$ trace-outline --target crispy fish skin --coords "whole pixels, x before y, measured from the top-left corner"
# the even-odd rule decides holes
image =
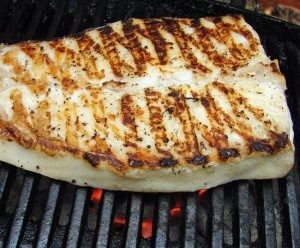
[[[283,177],[293,166],[294,154],[292,123],[284,92],[286,88],[284,77],[280,71],[277,61],[272,61],[266,56],[257,34],[241,16],[228,16],[215,18],[185,19],[172,18],[150,19],[131,19],[114,23],[95,29],[87,30],[78,35],[47,41],[28,41],[13,45],[6,45],[0,48],[0,160],[50,177],[67,181],[79,185],[87,185],[106,189],[154,192],[193,191],[202,188],[208,188],[238,179],[261,179]]]

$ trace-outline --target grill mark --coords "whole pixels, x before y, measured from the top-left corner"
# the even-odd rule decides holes
[[[123,119],[123,123],[124,125],[129,127],[131,131],[130,133],[125,133],[125,139],[127,144],[131,144],[134,139],[134,141],[138,140],[137,129],[137,127],[135,121],[135,115],[132,108],[133,102],[132,96],[128,94],[126,94],[122,96],[121,101],[121,111]]]
[[[77,117],[77,111],[75,103],[73,103],[69,101],[67,101],[65,105],[65,111],[64,111],[66,115],[66,136],[65,140],[68,145],[72,147],[77,147],[79,146],[77,134],[77,129],[76,125]]]
[[[79,48],[79,52],[82,57],[81,63],[83,64],[83,70],[85,70],[88,77],[92,79],[96,79],[100,80],[100,79],[104,78],[104,72],[98,70],[97,67],[96,63],[96,59],[93,55],[92,52],[97,44],[96,44],[92,38],[90,38],[86,33],[84,36],[80,37],[77,39],[75,39],[77,43]],[[101,50],[97,50],[98,51],[101,55]]]
[[[254,107],[249,104],[247,99],[240,94],[236,92],[233,88],[229,88],[229,89],[223,84],[214,81],[213,86],[215,87],[223,93],[227,98],[232,108],[233,112],[235,116],[239,116],[245,120],[243,122],[239,120],[239,123],[235,123],[236,131],[237,131],[245,137],[248,138],[253,135],[252,132],[251,127],[245,123],[249,120],[244,111],[238,111],[238,108],[242,106],[242,108],[246,109],[252,113],[258,121],[264,125],[265,126],[269,125],[260,119],[264,118],[264,114],[263,110]]]
[[[203,165],[207,163],[208,163],[208,156],[202,155],[197,155],[193,157],[188,160],[188,163],[196,165]]]
[[[192,26],[195,30],[195,32],[199,40],[199,44],[201,44],[200,48],[202,52],[203,53],[207,55],[209,59],[215,66],[223,68],[227,65],[228,66],[232,65],[233,66],[237,66],[236,64],[236,60],[232,58],[232,60],[228,59],[224,56],[219,55],[213,45],[210,39],[211,35],[218,41],[221,43],[224,43],[220,37],[219,38],[219,33],[214,30],[208,29],[203,26],[200,25],[200,23],[199,19],[197,19],[192,21]]]
[[[226,88],[223,84],[214,82],[213,85],[217,87],[220,91],[227,95],[227,97],[232,107],[235,116],[239,115],[245,120],[239,122],[235,124],[234,128],[248,143],[250,153],[255,152],[261,152],[274,153],[274,151],[277,151],[284,147],[288,144],[287,140],[287,136],[279,134],[275,132],[271,131],[268,132],[268,138],[263,140],[256,138],[250,126],[246,124],[247,120],[247,117],[245,113],[237,110],[240,104],[246,109],[252,113],[258,122],[259,122],[265,126],[266,130],[269,130],[270,123],[266,123],[263,119],[264,113],[262,109],[257,108],[253,107],[248,103],[247,99],[240,94],[236,92],[231,88],[230,89]],[[280,138],[284,136],[286,138]]]
[[[44,100],[40,102],[34,112],[33,109],[30,113],[32,126],[33,132],[35,132],[38,137],[43,137],[45,138],[50,136],[51,124],[51,116],[49,110],[49,102],[46,100]],[[42,126],[41,124],[42,122]]]
[[[63,73],[61,69],[53,60],[52,61],[48,54],[43,53],[42,55],[41,55],[46,66],[46,71],[54,78],[62,78]]]
[[[125,36],[127,40],[125,44],[124,45],[131,53],[134,59],[137,68],[136,72],[139,76],[143,74],[145,70],[146,62],[150,61],[153,59],[148,51],[142,47],[141,43],[140,43],[137,35],[135,34],[139,31],[136,31],[140,28],[136,25],[133,25],[132,20],[132,19],[122,23],[123,25],[123,29]]]
[[[102,161],[106,161],[107,162],[117,170],[120,171],[124,171],[122,170],[126,169],[125,164],[121,161],[117,159],[114,155],[114,154],[107,152],[109,153],[95,153],[85,152],[82,154],[82,158],[86,160],[94,167],[95,167],[100,164],[101,164]]]
[[[234,69],[238,67],[246,64],[248,59],[254,56],[258,51],[258,43],[251,33],[251,32],[246,30],[242,27],[222,22],[222,20],[211,19],[210,21],[215,22],[216,28],[212,29],[206,28],[200,24],[199,18],[192,21],[192,27],[194,27],[196,33],[199,39],[200,48],[203,53],[207,54],[210,60],[217,66],[223,68],[232,68]],[[210,39],[211,37],[215,38],[218,42],[225,45],[228,49],[231,57],[227,58],[223,55],[218,54],[212,43]],[[244,36],[248,41],[250,45],[250,49],[245,48],[240,45],[236,45],[231,34],[231,30],[239,34]]]
[[[128,159],[128,162],[129,166],[134,167],[140,167],[144,165],[143,161],[135,159]]]
[[[44,77],[38,78],[40,79],[35,79],[27,69],[27,68],[20,64],[17,59],[18,50],[12,50],[3,55],[3,63],[9,65],[10,65],[14,73],[13,74],[12,79],[13,79],[18,82],[24,83],[33,93],[37,94],[41,94],[46,92],[46,82]]]
[[[5,120],[0,119],[0,134],[1,138],[4,138],[9,141],[15,141],[22,146],[26,148],[31,148],[35,146],[36,144],[35,140],[32,138],[27,136],[22,133],[15,127],[9,122],[3,121]]]
[[[12,108],[13,111],[12,122],[17,123],[28,132],[31,131],[31,124],[30,124],[28,119],[27,112],[22,102],[23,97],[21,92],[18,90],[13,90],[10,95],[10,99],[11,99],[13,105]]]
[[[167,43],[161,35],[159,31],[162,27],[163,23],[161,22],[162,21],[145,19],[144,22],[145,26],[145,30],[139,29],[137,30],[140,34],[150,40],[154,46],[157,55],[160,63],[160,65],[164,65],[168,63],[167,45],[169,45]]]
[[[153,91],[149,89],[146,89],[144,93],[145,93],[145,96],[147,103],[148,108],[150,115],[151,130],[154,134],[155,138],[155,144],[156,148],[159,152],[164,154],[166,155],[170,155],[170,153],[162,148],[164,146],[163,144],[167,143],[168,139],[166,135],[166,131],[162,121],[163,120],[163,116],[160,108],[158,104],[160,97],[161,99],[161,94],[158,92]]]
[[[85,52],[80,53],[80,54],[65,46],[64,46],[63,42],[58,40],[50,46],[55,51],[56,61],[52,61],[47,54],[42,54],[44,55],[48,65],[48,70],[53,77],[54,78],[60,81],[63,88],[65,92],[73,93],[78,88],[84,87],[86,78],[79,77],[77,73],[77,78],[73,78],[69,70],[73,67],[81,68],[84,71],[86,71],[85,66],[88,62],[86,62],[85,57]],[[59,56],[60,60],[57,59]]]
[[[71,50],[67,47],[64,46],[63,41],[59,39],[60,40],[54,40],[56,41],[49,42],[49,47],[50,47],[54,50],[55,56],[56,61],[61,64],[63,64],[66,58],[68,52],[69,54],[69,60],[73,60],[75,53],[75,52]]]
[[[253,142],[249,145],[249,147],[250,153],[255,152],[263,152],[272,153],[272,147],[268,144],[266,142],[260,141],[255,141]]]
[[[114,74],[118,77],[122,77],[123,75],[122,68],[124,64],[121,59],[116,48],[116,42],[114,38],[113,33],[114,33],[111,27],[107,26],[104,27],[99,29],[99,34],[98,32],[99,37],[102,41],[104,46],[102,50],[103,56],[106,58],[110,65]]]
[[[211,146],[215,147],[219,149],[222,147],[226,147],[228,144],[228,138],[225,134],[224,126],[223,122],[221,118],[223,112],[217,105],[210,93],[208,89],[206,87],[205,91],[200,99],[201,103],[206,110],[208,115],[208,118],[211,124],[211,131],[209,131],[205,126],[205,129],[203,133],[204,138],[211,144]]]
[[[108,136],[107,128],[108,129],[107,123],[107,119],[105,116],[105,110],[103,101],[102,97],[102,93],[100,88],[94,88],[90,87],[89,89],[91,97],[92,98],[90,104],[87,106],[92,109],[92,111],[95,121],[95,132],[93,137],[91,138],[95,140],[95,147],[91,149],[96,152],[105,153],[110,152],[110,150],[109,146],[106,141],[106,137]]]
[[[185,138],[185,142],[182,143],[184,144],[179,143],[177,147],[179,151],[179,153],[186,154],[187,158],[185,159],[188,161],[193,157],[201,154],[198,145],[197,138],[195,133],[194,126],[191,120],[191,116],[188,105],[187,104],[184,95],[179,91],[175,91],[175,90],[171,88],[171,93],[168,94],[169,98],[173,98],[167,100],[168,104],[168,106],[174,106],[174,111],[172,111],[172,115],[177,118],[179,119]]]
[[[221,160],[226,160],[230,158],[238,157],[240,155],[238,151],[236,150],[238,149],[234,149],[228,148],[230,149],[220,149],[219,152],[219,156]]]
[[[169,158],[163,158],[159,161],[159,165],[162,167],[173,167],[179,162],[171,157],[167,157]]]
[[[153,59],[146,49],[142,47],[141,43],[139,41],[137,36],[137,32],[138,32],[142,33],[140,29],[137,25],[133,25],[132,23],[132,19],[127,20],[129,21],[123,22],[122,21],[123,33],[124,31],[124,36],[122,36],[117,33],[111,28],[106,32],[104,32],[104,36],[108,39],[114,41],[112,42],[115,47],[117,43],[123,46],[130,52],[133,57],[135,63],[136,69],[135,73],[138,75],[142,75],[144,73],[146,66],[146,62],[153,60]]]
[[[197,70],[202,73],[207,73],[212,71],[205,66],[201,64],[198,60],[193,54],[192,49],[188,46],[190,42],[198,48],[199,48],[198,42],[192,37],[191,36],[184,33],[177,20],[171,19],[163,19],[166,28],[169,33],[173,34],[174,37],[181,51],[181,53],[184,58],[188,64],[191,68]]]
[[[251,129],[249,125],[248,126],[244,120],[244,122],[240,120],[237,122],[228,114],[219,107],[217,107],[220,114],[220,117],[227,123],[229,128],[233,130],[243,137],[247,139],[251,136]],[[244,112],[240,114],[240,111],[238,111],[239,102],[236,101],[236,99],[231,99],[229,95],[225,93],[226,91],[227,93],[228,89],[226,89],[225,85],[215,82],[212,85],[212,87],[215,87],[223,93],[224,93],[228,100],[230,104],[234,114],[234,116],[240,116],[245,120],[246,120],[246,116]],[[234,89],[229,89],[232,90]]]

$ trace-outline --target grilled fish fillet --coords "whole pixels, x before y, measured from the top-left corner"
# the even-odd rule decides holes
[[[241,16],[224,16],[219,18],[182,19],[172,18],[150,19],[132,19],[121,21],[98,28],[85,31],[79,35],[47,41],[31,41],[10,45],[3,45],[0,49],[0,160],[54,178],[77,184],[108,189],[153,192],[194,191],[201,188],[208,188],[238,179],[262,179],[284,177],[293,166],[294,152],[292,123],[285,96],[286,84],[277,62],[271,60],[266,56],[257,34]]]

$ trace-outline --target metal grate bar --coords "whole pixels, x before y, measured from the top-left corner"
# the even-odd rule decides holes
[[[50,239],[51,231],[54,219],[55,209],[56,211],[60,189],[61,191],[61,183],[59,182],[53,181],[50,186],[49,191],[46,208],[45,209],[42,217],[41,226],[38,238],[38,243],[37,247],[44,247],[49,243]],[[58,30],[59,23],[55,18],[61,16],[56,13],[50,25],[51,28],[49,30],[47,36],[47,38],[51,38],[51,36],[55,35],[57,28]],[[65,7],[66,7],[65,1],[62,1],[61,5],[58,7],[62,7],[61,8],[60,12],[63,12]]]
[[[113,208],[115,204],[114,203],[115,193],[110,191],[105,191],[103,199],[103,203],[100,220],[97,242],[96,246],[99,248],[103,248],[108,247],[109,243],[109,236],[111,231],[111,227],[113,215]]]
[[[3,196],[3,193],[7,184],[8,180],[9,173],[9,169],[5,167],[4,167],[2,163],[0,163],[0,204]]]
[[[67,247],[76,247],[76,246],[78,242],[80,233],[80,228],[82,220],[83,213],[86,200],[87,193],[87,189],[83,188],[78,188],[76,192],[76,196],[73,210],[71,220],[68,237],[67,242]]]
[[[105,19],[105,21],[110,22],[112,22],[120,19],[124,19],[126,13],[127,3],[128,5],[128,0],[119,0],[115,1],[109,1],[107,5],[107,9]]]
[[[33,17],[29,25],[29,27],[24,37],[24,40],[31,39],[34,35],[41,20],[42,15],[44,12],[46,8],[48,1],[46,0],[40,0],[38,4],[36,6],[35,11],[33,15]]]
[[[58,197],[60,190],[60,183],[59,183],[55,181],[53,182],[52,182],[49,189],[49,193],[47,201],[42,219],[37,243],[37,247],[40,248],[46,247],[48,245],[51,228],[52,227],[55,210],[57,205]]]
[[[32,175],[27,175],[24,180],[22,189],[18,202],[17,209],[16,209],[11,228],[9,234],[7,245],[9,247],[17,247],[17,246],[19,242],[23,225],[24,224],[25,214],[27,210],[30,196],[32,191],[34,180],[34,176]]]
[[[238,231],[239,243],[239,247],[249,247],[250,245],[250,202],[249,187],[249,183],[247,182],[238,182],[237,187],[237,194],[238,214]]]
[[[58,27],[61,21],[67,2],[67,0],[62,0],[56,10],[55,15],[49,28],[47,35],[48,38],[54,37],[56,33]]]
[[[198,206],[197,205],[198,195],[195,193],[188,193],[186,197],[185,209],[184,238],[184,244],[183,246],[188,248],[191,247],[196,247],[196,231],[197,223],[196,225],[197,215],[197,210]]]
[[[219,186],[221,187],[214,188],[211,193],[212,195],[212,200],[211,198],[212,204],[211,208],[212,214],[212,220],[211,227],[212,225],[211,236],[211,247],[215,248],[222,247],[223,245],[223,238],[224,230],[223,226],[224,214],[224,190],[223,186]]]
[[[296,186],[300,187],[299,186],[299,176],[297,171],[299,154],[299,145],[296,132],[295,144],[296,146],[296,152],[295,167],[292,172],[289,173],[285,180],[286,186],[284,194],[286,195],[286,202],[288,210],[289,224],[288,222],[291,239],[290,244],[293,247],[299,247],[300,245],[299,214],[299,202],[297,202],[297,197],[296,193],[297,191]],[[287,41],[286,45],[288,56],[289,71],[288,80],[293,86],[293,92],[295,95],[296,102],[297,116],[297,120],[299,123],[299,110],[297,107],[299,107],[300,101],[299,97],[300,97],[299,83],[300,73],[300,54],[299,47]],[[298,127],[293,127],[298,131]]]
[[[84,12],[84,11],[86,7],[87,0],[81,0],[83,1],[79,1],[77,10],[76,11],[74,14],[74,18],[73,23],[71,27],[70,33],[73,34],[77,32],[78,32],[79,27],[81,23]]]
[[[2,38],[2,41],[8,41],[16,30],[21,17],[29,0],[20,0],[17,4],[15,8],[16,10],[12,15],[11,19],[10,17],[10,21],[7,25],[6,29]]]
[[[157,223],[155,241],[155,247],[160,248],[162,248],[167,247],[168,239],[169,224],[170,214],[170,199],[171,199],[169,194],[163,194],[158,197],[158,210]]]
[[[274,212],[274,208],[273,189],[272,182],[273,181],[270,180],[262,182],[262,189],[258,189],[263,191],[262,192],[262,198],[263,208],[261,209],[263,213],[263,231],[261,239],[262,241],[264,238],[264,246],[267,248],[272,248],[276,247],[276,229]],[[258,207],[261,207],[261,202],[259,202]]]
[[[136,247],[138,246],[139,238],[140,223],[142,214],[142,196],[141,194],[133,193],[131,196],[131,202],[129,215],[127,232],[125,248],[131,248]]]
[[[246,4],[246,0],[231,0],[231,4],[239,8],[245,8]]]
[[[103,25],[104,21],[105,12],[107,4],[107,0],[100,0],[99,2],[98,0],[97,8],[95,14],[95,15],[92,26],[94,26],[94,27]]]
[[[287,177],[286,178],[286,192],[287,200],[289,215],[290,225],[291,237],[291,241],[292,247],[300,247],[300,240],[299,219],[299,214],[297,206],[296,191],[294,181],[294,173],[289,173]]]

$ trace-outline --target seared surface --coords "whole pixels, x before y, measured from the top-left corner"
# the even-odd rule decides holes
[[[100,167],[104,164],[109,166],[113,171],[125,173],[132,168],[191,167],[211,167],[214,162],[224,162],[256,155],[262,156],[274,154],[281,150],[292,149],[291,138],[291,121],[284,94],[285,82],[276,62],[271,62],[264,53],[257,35],[249,25],[239,16],[227,16],[220,18],[202,18],[197,20],[168,18],[143,20],[135,19],[115,23],[96,29],[86,31],[78,36],[40,42],[26,42],[9,46],[3,46],[0,50],[0,115],[1,134],[3,139],[13,140],[25,147],[41,151],[50,155],[55,155],[69,153],[88,162],[92,167]]]

